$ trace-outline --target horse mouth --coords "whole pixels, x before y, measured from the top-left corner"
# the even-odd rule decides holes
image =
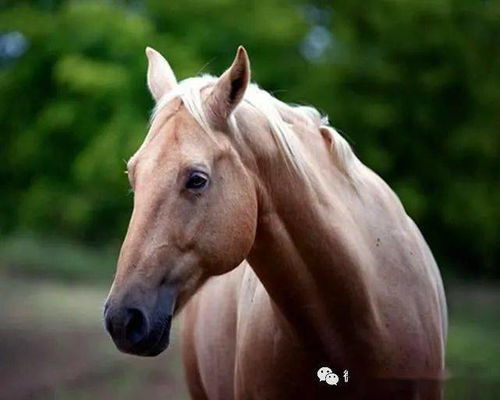
[[[160,354],[167,348],[169,344],[172,316],[169,315],[155,326],[155,328],[150,332],[148,336],[138,343],[133,346],[125,348],[121,347],[118,347],[120,351],[137,356],[148,357],[154,357]]]
[[[164,351],[168,346],[169,344],[172,316],[167,316],[166,320],[159,329],[159,334],[157,335],[157,339],[155,343],[141,355],[149,357],[153,357],[158,355]]]

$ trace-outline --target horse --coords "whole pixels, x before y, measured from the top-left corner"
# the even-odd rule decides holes
[[[145,49],[148,60],[147,84],[156,103],[145,140],[126,165],[134,199],[133,211],[119,257],[115,276],[104,310],[105,325],[119,351],[142,356],[156,356],[168,346],[172,318],[183,310],[183,360],[190,393],[194,399],[315,399],[322,398],[441,399],[447,331],[447,311],[442,279],[435,260],[418,227],[407,214],[397,196],[381,178],[358,159],[347,142],[314,107],[285,104],[250,81],[250,62],[246,50],[241,45],[231,66],[219,77],[204,75],[178,81],[167,60],[153,48]]]

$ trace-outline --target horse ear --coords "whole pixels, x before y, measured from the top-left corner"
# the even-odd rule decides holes
[[[213,119],[213,123],[217,126],[223,124],[242,99],[248,86],[250,79],[250,65],[247,53],[243,46],[239,46],[236,56],[230,68],[223,73],[218,80],[215,85],[212,92],[207,100],[207,107],[210,112]]]
[[[148,60],[147,82],[148,84],[149,90],[155,101],[157,101],[178,84],[173,71],[166,59],[157,51],[152,48],[148,47],[146,49],[146,53]]]
[[[331,129],[325,126],[320,126],[319,130],[327,146],[329,151],[331,152],[333,151],[334,143],[334,137],[333,133]]]

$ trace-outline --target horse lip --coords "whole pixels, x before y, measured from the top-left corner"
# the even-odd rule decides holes
[[[171,327],[177,296],[177,289],[175,286],[167,284],[162,284],[160,287],[160,291],[156,307],[165,310],[165,315],[161,312],[156,314],[157,321],[149,335],[143,342],[138,344],[137,349],[132,349],[133,354],[146,357],[153,357],[158,355],[168,347]]]
[[[136,345],[124,347],[117,344],[118,349],[123,352],[128,354],[145,357],[153,357],[158,355],[168,347],[171,325],[172,315],[168,315],[165,322],[162,324],[160,328],[153,331],[150,334],[146,339],[136,344]]]
[[[140,354],[141,356],[152,357],[156,356],[163,352],[169,345],[170,341],[169,339],[171,327],[172,315],[168,315],[167,320],[162,326],[160,333],[155,343],[148,349],[144,353]]]

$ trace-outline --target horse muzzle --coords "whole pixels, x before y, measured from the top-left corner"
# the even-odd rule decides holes
[[[104,319],[106,329],[112,338],[117,348],[123,352],[140,356],[155,356],[159,354],[168,347],[169,341],[171,324],[176,297],[175,290],[165,286],[160,287],[155,301],[149,306],[143,302],[135,301],[131,302],[123,301],[113,301],[112,297],[107,301],[104,310]]]

